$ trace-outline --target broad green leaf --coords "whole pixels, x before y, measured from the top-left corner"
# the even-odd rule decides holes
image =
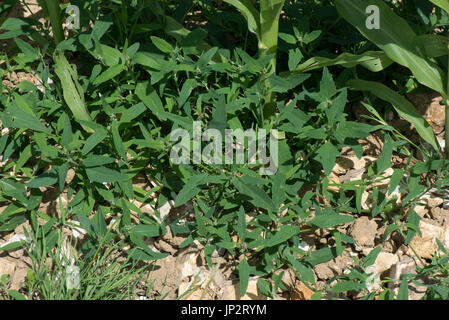
[[[326,111],[327,118],[329,125],[333,125],[340,120],[343,115],[344,109],[346,105],[347,101],[347,91],[345,88],[332,102],[330,106]]]
[[[105,164],[113,163],[117,160],[114,158],[101,155],[93,155],[91,154],[87,156],[82,160],[82,164],[87,167],[92,167],[101,166]]]
[[[239,264],[238,268],[240,284],[240,296],[243,297],[247,291],[250,273],[250,267],[245,257],[243,259]]]
[[[213,47],[201,55],[199,59],[198,60],[197,64],[199,68],[203,68],[203,67],[208,65],[212,60],[213,56],[215,55],[218,50],[218,47]]]
[[[117,64],[112,66],[107,69],[102,73],[94,80],[93,85],[98,85],[103,83],[113,78],[122,72],[125,68],[125,66],[121,64]]]
[[[296,87],[303,82],[309,78],[311,76],[308,74],[304,74],[292,75],[288,77],[283,78],[274,74],[268,78],[268,80],[270,84],[270,91],[275,92],[283,93]]]
[[[182,205],[191,199],[201,191],[201,190],[198,186],[202,185],[202,184],[206,183],[207,177],[207,175],[203,174],[199,174],[189,179],[187,183],[186,183],[178,194],[175,200],[175,207],[181,206]]]
[[[61,140],[61,145],[65,147],[66,149],[70,150],[70,144],[73,140],[74,136],[72,130],[72,128],[70,120],[67,114],[65,112],[63,116],[64,118],[64,126],[62,135]]]
[[[168,54],[174,52],[174,48],[165,40],[161,38],[154,36],[150,36],[151,40],[156,47],[161,51]]]
[[[227,116],[225,98],[222,94],[219,98],[218,102],[214,105],[214,107],[212,115],[212,119],[209,124],[208,127],[210,128],[214,128],[220,131],[223,137],[225,137],[225,130],[227,126]]]
[[[143,82],[137,84],[135,91],[135,93],[140,100],[144,103],[147,108],[159,118],[164,121],[167,119],[164,115],[165,113],[163,105],[161,100],[155,89],[147,83],[141,83]],[[149,91],[149,94],[146,92]]]
[[[278,212],[273,202],[264,191],[260,188],[248,185],[242,182],[238,179],[234,177],[233,182],[234,186],[237,188],[241,195],[249,196],[251,199],[250,201],[257,207],[271,210],[273,212]]]
[[[408,281],[407,279],[403,279],[401,282],[399,290],[397,297],[397,300],[408,300],[409,296],[408,291]]]
[[[25,243],[25,241],[23,240],[19,241],[17,241],[10,243],[9,244],[0,246],[0,252],[5,251],[17,249],[22,247]]]
[[[26,184],[28,187],[32,188],[36,188],[50,186],[58,182],[58,176],[56,173],[52,172],[46,172],[35,178]]]
[[[247,230],[246,221],[245,211],[242,205],[239,209],[238,216],[237,230],[237,234],[239,238],[242,243],[245,242]]]
[[[331,288],[334,292],[338,293],[350,291],[355,291],[357,292],[361,290],[362,289],[366,288],[366,285],[363,283],[358,283],[354,281],[348,280],[344,280],[346,281],[340,281]]]
[[[17,291],[18,290],[8,290],[7,292],[13,299],[18,300],[27,300],[25,296]]]
[[[424,49],[427,56],[432,57],[439,57],[444,56],[448,54],[448,50],[449,40],[447,37],[439,35],[433,34],[426,35],[421,35],[417,36],[417,40],[420,46]]]
[[[62,193],[64,189],[68,170],[69,170],[70,166],[68,162],[64,162],[61,166],[55,166],[55,168],[58,174],[58,179],[59,189],[60,193]]]
[[[102,182],[110,183],[125,180],[129,177],[117,171],[108,168],[102,167],[92,167],[90,168],[86,168],[86,172],[89,179],[93,182],[97,182],[104,183]]]
[[[139,224],[139,225],[132,227],[129,231],[131,235],[138,237],[157,237],[161,236],[165,234],[164,230],[159,225]]]
[[[312,70],[319,69],[330,66],[339,65],[347,68],[351,68],[359,64],[365,68],[373,72],[378,72],[383,70],[392,64],[393,62],[384,52],[378,51],[367,51],[362,54],[358,55],[353,54],[349,53],[344,53],[332,59],[323,57],[313,57],[296,67],[292,72],[299,72],[303,73],[308,72]]]
[[[44,132],[48,133],[52,131],[42,124],[37,117],[33,114],[28,113],[20,109],[14,105],[10,105],[2,114],[3,126],[8,127],[26,129],[32,130],[40,132]]]
[[[305,265],[299,260],[291,253],[290,254],[289,250],[284,251],[286,255],[288,260],[295,269],[297,270],[302,281],[306,281],[310,283],[315,284],[315,279],[313,270],[309,267]]]
[[[303,259],[312,266],[312,267],[318,264],[330,261],[332,259],[337,257],[338,255],[335,247],[327,247],[318,250],[312,251],[309,256],[308,256]],[[344,246],[343,249],[344,251]]]
[[[337,0],[335,1],[339,14],[353,25],[367,38],[383,50],[392,60],[409,69],[420,83],[442,94],[445,92],[445,74],[437,65],[425,57],[423,51],[418,45],[417,36],[405,20],[395,14],[387,4],[382,0]],[[380,24],[379,28],[368,29],[366,21],[368,17],[365,9],[371,5],[376,5],[379,9],[379,16]]]
[[[388,190],[388,194],[391,194],[396,188],[397,187],[404,176],[404,170],[402,169],[394,169],[394,171],[390,179],[389,189]]]
[[[288,66],[290,71],[292,71],[296,69],[299,63],[303,58],[303,55],[299,48],[294,48],[296,49],[290,49],[288,53]]]
[[[269,282],[268,281],[261,278],[260,277],[257,281],[257,287],[262,295],[264,295],[268,297],[271,297],[272,293],[271,292],[271,287]]]
[[[366,267],[370,266],[374,264],[377,258],[377,257],[381,251],[382,247],[380,246],[379,246],[370,251],[370,252],[367,256],[363,258],[363,262],[365,266]]]
[[[100,55],[106,65],[110,67],[119,64],[122,59],[123,62],[124,58],[123,55],[120,51],[116,49],[103,44],[99,44],[101,45],[99,46],[101,51]]]
[[[126,159],[127,158],[125,148],[123,144],[123,142],[118,129],[118,125],[117,121],[113,121],[111,126],[112,138],[114,146],[115,149],[120,156],[124,159]]]
[[[97,130],[99,131],[95,131],[94,134],[89,137],[86,141],[84,146],[82,150],[82,155],[86,155],[88,153],[96,146],[107,137],[107,132],[104,130]]]
[[[55,53],[53,58],[55,62],[55,72],[60,80],[61,81],[64,99],[66,103],[69,107],[77,121],[82,120],[89,122],[93,121],[92,120],[85,105],[84,96],[84,92],[81,86],[78,81],[77,71],[71,67],[68,62],[63,53]],[[93,131],[92,129],[83,125],[83,129],[91,134]]]
[[[14,40],[17,45],[20,49],[24,55],[24,58],[29,62],[36,60],[39,58],[39,50],[36,48],[34,48],[28,43],[19,38],[14,38]]]
[[[299,226],[285,225],[284,225],[280,227],[280,230],[275,233],[275,235],[271,237],[264,242],[264,246],[267,247],[272,247],[282,243],[284,243],[290,239],[292,237],[300,233],[300,229]]]
[[[327,214],[322,214],[318,215],[308,222],[320,228],[329,228],[337,226],[343,224],[351,222],[355,219],[355,218],[349,215],[342,215],[335,213],[331,213]]]
[[[377,170],[378,174],[382,173],[382,172],[391,167],[391,163],[393,148],[393,142],[389,136],[390,135],[386,135],[385,142],[382,149],[382,153],[381,154],[376,162],[377,166]]]
[[[124,111],[123,112],[121,118],[120,117],[120,122],[130,122],[140,115],[141,114],[147,109],[144,103],[139,103]]]
[[[340,153],[336,147],[329,141],[328,141],[318,149],[317,153],[319,154],[320,158],[320,163],[322,164],[325,174],[328,175],[330,174],[336,162],[336,158]]]
[[[136,52],[135,61],[136,63],[144,66],[149,67],[156,70],[161,70],[161,64],[154,58],[151,55],[144,52],[138,52],[137,54]]]
[[[414,126],[421,137],[432,146],[435,150],[439,151],[439,146],[432,128],[409,101],[391,89],[380,83],[371,81],[359,80],[351,80],[347,82],[347,86],[353,90],[368,91],[379,98],[388,102],[391,103],[399,115]]]
[[[178,102],[180,106],[183,106],[192,92],[198,85],[197,81],[194,79],[187,79],[184,83],[181,90],[179,97]]]

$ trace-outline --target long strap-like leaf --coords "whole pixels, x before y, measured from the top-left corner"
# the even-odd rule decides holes
[[[307,72],[312,70],[335,65],[340,65],[347,68],[351,68],[359,64],[371,71],[376,72],[380,71],[391,65],[393,62],[384,52],[378,51],[367,51],[360,55],[356,55],[348,53],[344,53],[333,59],[322,57],[314,57],[309,59],[303,63],[298,66],[293,72],[298,72],[302,73]]]
[[[377,82],[361,80],[349,80],[346,85],[352,90],[368,91],[381,99],[391,103],[400,116],[413,125],[421,137],[432,146],[435,150],[440,151],[439,145],[431,127],[410,102],[402,96],[384,85]]]
[[[449,1],[447,0],[430,0],[430,2],[431,2],[445,10],[449,15]]]
[[[259,13],[253,4],[251,0],[223,0],[238,9],[247,21],[249,30],[255,34],[260,39],[260,20]]]
[[[379,47],[394,61],[408,68],[420,83],[445,95],[445,75],[439,67],[429,59],[425,57],[423,50],[420,46],[416,35],[405,20],[395,14],[388,5],[385,4],[383,0],[336,0],[335,2],[339,13],[345,19],[353,25],[367,38]],[[369,15],[365,12],[370,5],[375,5],[379,10],[379,17],[380,24],[378,29],[369,29],[366,22]]]

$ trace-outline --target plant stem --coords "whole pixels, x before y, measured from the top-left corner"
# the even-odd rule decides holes
[[[262,0],[260,3],[260,28],[259,51],[259,57],[263,57],[267,55],[274,54],[273,58],[270,61],[268,73],[265,81],[265,85],[268,91],[270,86],[268,77],[276,73],[276,55],[278,40],[279,19],[281,10],[284,4],[284,0]],[[276,108],[276,95],[272,92],[268,92],[265,97],[265,104],[263,114],[264,119],[270,121],[275,114]]]
[[[46,0],[45,2],[48,12],[56,45],[63,41],[64,39],[64,33],[63,33],[61,17],[60,13],[59,0]]]
[[[444,99],[445,99],[445,151],[444,149],[445,158],[449,160],[449,104],[448,100],[449,90],[449,66],[448,64],[447,78],[447,87]],[[448,53],[448,62],[449,64],[449,52]],[[449,46],[448,49],[449,50]]]
[[[445,158],[449,160],[449,105],[448,100],[446,100],[445,107],[445,152]]]

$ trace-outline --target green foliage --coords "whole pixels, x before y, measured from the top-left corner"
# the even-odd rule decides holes
[[[84,299],[135,299],[136,280],[146,271],[137,265],[165,258],[170,254],[151,250],[147,240],[171,234],[184,237],[181,249],[199,240],[209,267],[213,267],[213,254],[220,251],[233,263],[240,282],[240,296],[246,293],[251,276],[259,276],[257,286],[264,295],[274,299],[283,288],[282,273],[288,268],[320,298],[326,294],[363,293],[365,299],[375,298],[367,291],[368,270],[381,250],[379,245],[346,274],[329,280],[324,289],[316,280],[313,267],[339,257],[356,242],[342,231],[360,215],[376,217],[385,227],[384,240],[394,232],[401,235],[407,245],[419,231],[419,216],[412,210],[422,194],[434,186],[440,191],[448,188],[447,162],[413,141],[383,119],[389,109],[379,111],[372,95],[389,102],[401,117],[413,124],[423,140],[439,151],[433,130],[402,95],[415,84],[403,69],[393,72],[393,62],[409,68],[419,83],[446,92],[440,57],[447,55],[447,40],[441,35],[429,34],[436,23],[444,24],[443,18],[436,19],[426,7],[410,15],[415,25],[409,26],[378,0],[386,27],[379,33],[363,30],[365,15],[360,1],[320,1],[225,1],[216,7],[214,1],[118,1],[86,1],[81,7],[81,29],[71,31],[66,40],[57,26],[62,26],[58,1],[43,1],[55,37],[50,37],[48,26],[32,18],[2,18],[0,39],[14,39],[14,51],[0,54],[8,72],[26,70],[42,80],[39,86],[25,80],[15,87],[1,84],[0,109],[1,129],[8,128],[0,137],[0,205],[6,207],[0,214],[0,232],[10,232],[28,220],[33,228],[27,237],[34,240],[11,243],[4,251],[25,247],[33,261],[24,293],[7,289],[7,277],[0,281],[0,295],[7,298]],[[204,164],[189,156],[190,163],[175,165],[169,155],[174,143],[169,136],[174,129],[184,129],[190,134],[189,145],[193,147],[193,121],[201,121],[203,127],[223,132],[228,129],[278,130],[278,165],[273,175],[261,175],[262,162],[238,164]],[[378,159],[368,166],[361,180],[337,182],[330,176],[343,149],[351,148],[359,159],[364,155],[360,141],[375,132],[383,137],[384,147]],[[87,232],[85,243],[75,245],[79,257],[80,289],[70,290],[64,285],[66,262],[60,256],[64,247],[64,229],[73,227],[74,220]],[[67,196],[67,202],[53,218],[40,206],[48,190],[57,190],[58,197]],[[417,273],[447,278],[447,257],[436,257]],[[384,284],[379,299],[407,299],[409,283],[420,279],[410,276],[403,281],[397,295]],[[328,231],[330,242],[303,251],[301,244],[312,232]],[[408,157],[408,164],[394,169],[387,188],[376,188],[392,164],[393,154]],[[447,280],[429,285],[427,299],[448,299]],[[362,100],[372,123],[356,121],[351,107]],[[180,213],[176,218],[164,216],[158,210],[170,201]],[[134,184],[135,179],[143,176],[153,184],[145,191]],[[370,190],[369,199],[374,205],[368,210],[362,208],[363,191]],[[422,150],[426,160],[412,165],[413,150]],[[338,16],[338,12],[359,29],[368,41]],[[123,264],[107,257],[112,253],[122,256]],[[404,197],[400,206],[392,194],[397,191]],[[151,208],[154,214],[141,211],[139,203]],[[372,93],[360,98],[353,90]],[[199,12],[200,25],[189,12]],[[55,262],[50,268],[45,262],[49,256]],[[250,143],[246,139],[240,147],[247,149]],[[121,290],[128,285],[132,291]]]

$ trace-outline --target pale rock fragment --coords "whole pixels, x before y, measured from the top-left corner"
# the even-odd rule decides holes
[[[422,237],[417,233],[411,241],[410,245],[416,252],[419,257],[424,258],[430,258],[437,252],[438,248],[436,237],[440,240],[446,248],[449,248],[449,230],[448,226],[444,227],[440,226],[437,222],[429,219],[421,219],[419,224],[419,228],[422,234]]]
[[[374,220],[370,220],[368,217],[364,216],[357,219],[354,223],[350,229],[350,235],[355,239],[356,243],[362,246],[367,246],[371,247],[374,246],[374,240],[376,236],[377,230],[377,224]]]

